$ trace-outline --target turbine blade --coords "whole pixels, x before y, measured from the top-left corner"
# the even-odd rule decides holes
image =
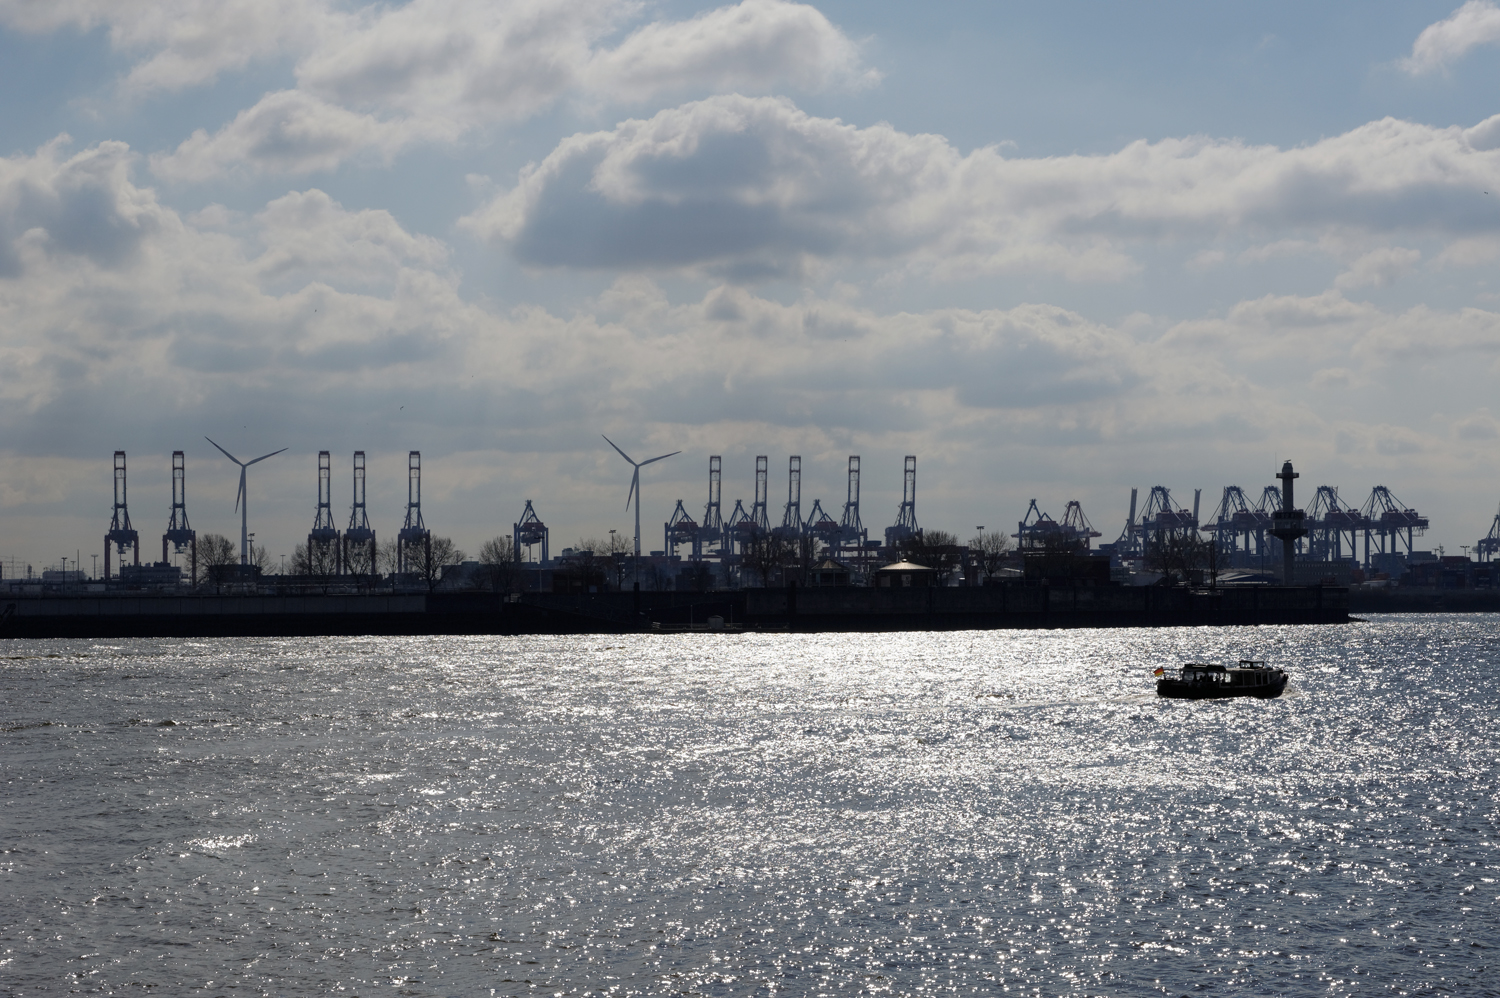
[[[246,473],[243,465],[237,491],[235,511],[239,510],[241,500],[245,493],[246,487]]]
[[[232,461],[239,465],[244,466],[239,460],[215,442],[205,436],[205,438],[218,449],[227,457]]]
[[[601,435],[606,441],[613,448],[626,460],[633,465],[637,464],[622,450],[605,436],[602,433]]]
[[[681,453],[681,450],[663,455],[641,462],[638,468],[647,465]]]
[[[632,478],[630,489],[627,499],[626,509],[630,508],[631,499],[636,495],[639,478],[639,471],[638,467]]]
[[[270,457],[283,452],[289,448],[281,448],[283,449],[262,456],[245,463],[246,468],[247,467],[264,460]]]

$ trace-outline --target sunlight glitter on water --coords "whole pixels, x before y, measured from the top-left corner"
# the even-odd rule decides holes
[[[91,994],[136,987],[290,993],[396,985],[396,993],[839,994],[1070,993],[1350,994],[1385,986],[1483,994],[1497,931],[1495,621],[1485,617],[1401,618],[1341,627],[894,634],[21,643],[3,664],[7,847],[0,864],[12,903],[0,916],[0,982],[19,995],[61,986]],[[1292,690],[1278,701],[1174,702],[1155,698],[1149,672],[1158,664],[1263,658],[1293,673]]]

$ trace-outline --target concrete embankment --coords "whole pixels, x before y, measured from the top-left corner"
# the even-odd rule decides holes
[[[746,620],[785,621],[796,630],[827,631],[933,630],[1019,628],[1114,627],[1341,623],[1348,620],[1348,589],[1327,587],[1261,587],[1201,589],[1159,587],[1083,586],[906,589],[764,589],[747,591]]]
[[[1350,590],[1350,611],[1357,614],[1376,613],[1453,613],[1500,612],[1500,590],[1443,589],[1402,586],[1393,588],[1375,589],[1354,588]]]
[[[713,616],[733,630],[862,631],[1342,623],[1349,619],[1349,590],[1329,587],[1190,589],[1154,587],[1031,587],[876,589],[791,587],[700,593],[501,594],[472,593],[333,595],[163,595],[19,596],[0,599],[0,638],[57,638],[477,634],[566,634],[701,629]]]

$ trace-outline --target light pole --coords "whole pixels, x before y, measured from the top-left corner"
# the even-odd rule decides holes
[[[610,555],[616,569],[617,581],[617,587],[622,583],[622,578],[618,568],[619,560],[619,553],[616,548],[616,538],[617,530],[613,528],[609,529],[610,539]]]

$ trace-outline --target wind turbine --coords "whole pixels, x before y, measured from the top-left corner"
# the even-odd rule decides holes
[[[242,514],[242,531],[240,563],[243,567],[249,564],[248,545],[248,499],[246,483],[246,470],[249,466],[281,453],[289,448],[284,448],[257,458],[248,462],[242,462],[210,438],[204,437],[232,461],[241,467],[236,503],[237,508]]]
[[[635,520],[634,553],[637,570],[641,551],[640,534],[640,469],[645,466],[675,455],[682,452],[677,451],[640,462],[636,462],[604,435],[605,440],[629,463],[635,468],[629,494],[627,498],[627,509],[630,505],[633,496],[635,504]]]

